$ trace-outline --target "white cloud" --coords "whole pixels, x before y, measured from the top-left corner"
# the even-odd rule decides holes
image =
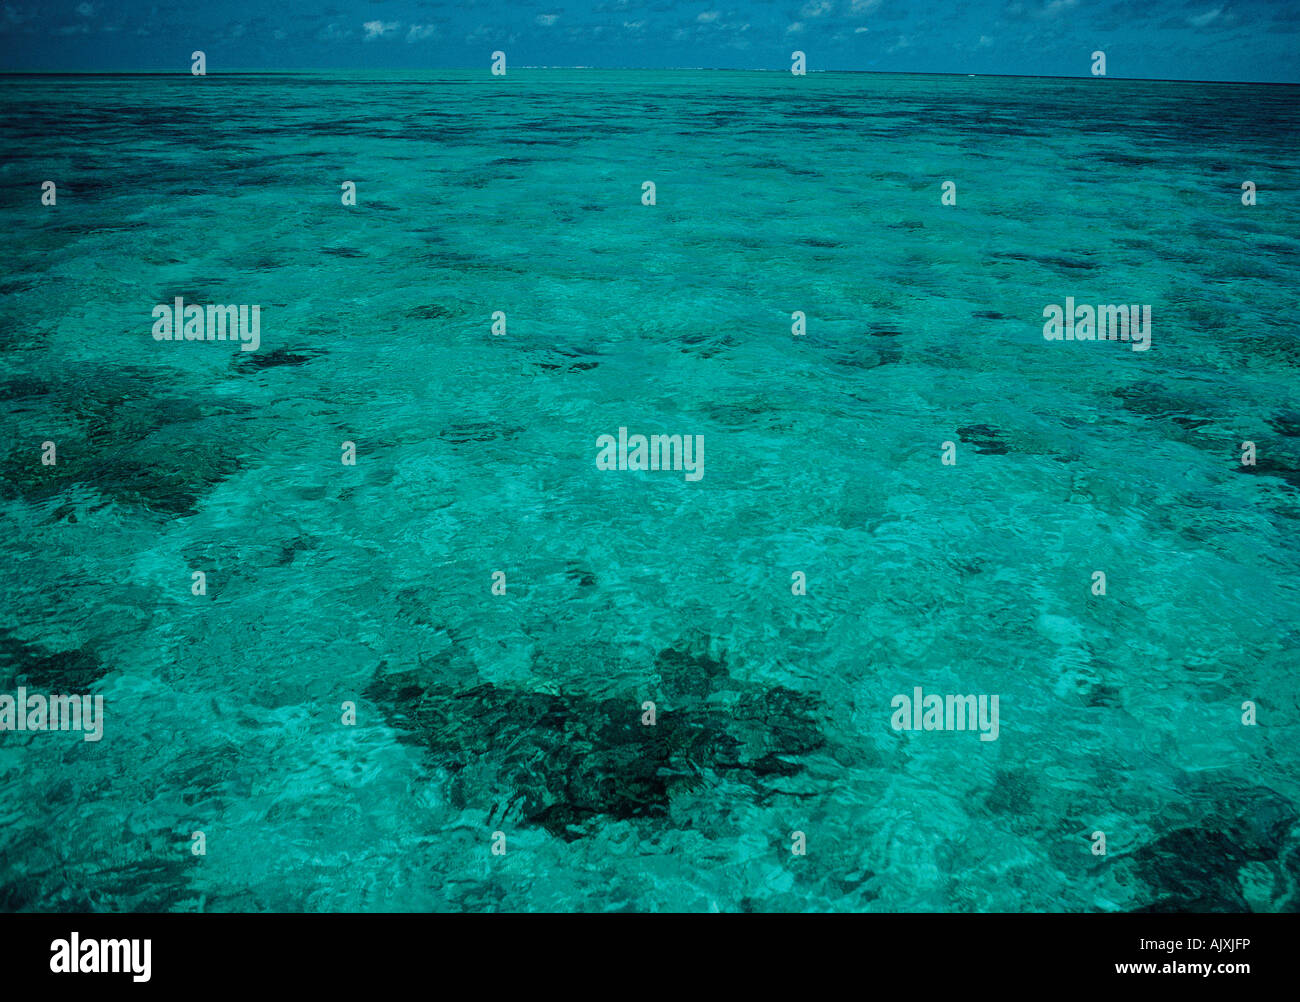
[[[1219,7],[1200,15],[1188,17],[1187,22],[1194,27],[1203,27],[1208,25],[1214,21],[1223,13],[1223,7]]]
[[[418,25],[412,24],[409,29],[405,40],[409,43],[419,41],[433,37],[438,33],[435,25]]]
[[[365,22],[362,26],[365,32],[365,40],[369,41],[395,32],[400,26],[399,22],[383,22],[377,20],[373,21]]]
[[[802,16],[810,18],[816,18],[828,13],[833,9],[833,4],[828,0],[809,0],[804,5],[800,12]]]
[[[553,26],[559,19],[559,14],[541,14],[536,17],[536,23],[542,26]]]
[[[991,47],[994,43],[994,39],[986,35],[981,35],[978,41],[977,48]]]
[[[1048,15],[1054,15],[1062,11],[1070,9],[1078,5],[1078,0],[1052,0],[1044,7],[1044,13]]]
[[[697,22],[702,23],[712,23],[717,21],[720,16],[720,12],[716,11],[707,11],[699,14],[697,18]]]
[[[864,15],[876,9],[880,4],[882,0],[851,0],[850,11],[853,15]]]
[[[633,22],[623,22],[623,28],[631,30],[638,30],[644,27],[646,23],[645,19]]]
[[[856,27],[854,30],[854,34],[858,34],[865,33],[869,32],[869,29],[865,27]]]
[[[796,34],[804,32],[804,24],[801,22],[793,22],[787,29],[787,34]]]
[[[76,8],[77,13],[85,17],[89,17],[93,15],[94,11],[93,5],[89,3],[81,3]]]

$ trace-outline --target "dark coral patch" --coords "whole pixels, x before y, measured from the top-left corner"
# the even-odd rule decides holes
[[[401,672],[379,672],[365,695],[389,706],[393,721],[428,750],[431,761],[450,775],[449,798],[458,808],[476,804],[486,807],[488,824],[501,824],[506,817],[541,826],[570,842],[587,834],[589,825],[601,817],[623,820],[665,816],[674,796],[726,777],[745,784],[761,796],[771,795],[768,781],[800,772],[802,757],[826,744],[817,720],[820,704],[814,698],[780,686],[766,688],[738,683],[727,674],[722,661],[674,647],[661,652],[655,663],[676,703],[657,712],[654,725],[642,723],[641,697],[599,698],[579,693],[547,693],[486,683],[461,688],[439,683],[429,685]],[[727,706],[705,700],[722,684],[739,691]]]
[[[6,688],[24,685],[45,693],[85,693],[108,672],[108,667],[84,647],[60,650],[20,640],[11,630],[0,629],[0,679],[4,679]]]
[[[957,429],[962,441],[974,445],[977,453],[1001,455],[1007,454],[1010,450],[1003,440],[1004,432],[992,426],[984,424],[978,424],[962,427]]]
[[[278,348],[268,352],[240,352],[232,364],[239,370],[244,372],[259,371],[266,369],[287,366],[302,366],[321,354],[319,350],[305,349],[295,352],[284,348]]]

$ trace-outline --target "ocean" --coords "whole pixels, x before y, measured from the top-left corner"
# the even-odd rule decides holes
[[[1300,323],[1300,107],[1298,86],[840,73],[511,70],[475,72],[1,77],[0,508],[3,512],[0,732],[0,911],[1294,911],[1300,908]],[[36,727],[20,694],[102,696],[101,735]],[[258,344],[179,337],[191,304],[256,306]],[[1146,306],[1145,339],[1048,339],[1053,306],[1070,319]],[[153,334],[178,299],[176,339]]]

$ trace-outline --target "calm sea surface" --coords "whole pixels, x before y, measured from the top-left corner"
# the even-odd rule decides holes
[[[1300,88],[1121,81],[723,72],[511,71],[469,74],[0,78],[0,513],[0,693],[103,694],[103,734],[0,733],[0,910],[1293,910],[1300,906],[1300,714],[1296,678],[1300,631]],[[260,347],[154,340],[152,309],[184,303],[260,305]],[[1149,304],[1152,346],[1044,340],[1044,307]],[[703,474],[597,470],[597,437],[631,433],[704,436]],[[998,696],[999,734],[894,729],[892,699],[923,692]]]

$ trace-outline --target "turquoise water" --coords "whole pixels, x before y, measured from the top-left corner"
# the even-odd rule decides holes
[[[6,244],[0,313],[3,559],[0,690],[104,695],[104,740],[67,733],[0,732],[0,907],[9,910],[1295,910],[1300,903],[1300,702],[1297,698],[1300,490],[1299,88],[1084,80],[511,69],[423,75],[2,78],[0,201]],[[260,347],[153,340],[151,310],[180,296],[189,304],[260,304]],[[1150,304],[1152,348],[1043,339],[1043,308],[1065,302]],[[891,700],[915,689],[1000,697],[999,738],[891,727]],[[597,470],[597,437],[619,431],[704,437],[704,474]],[[41,181],[57,183],[57,205],[41,205]]]

